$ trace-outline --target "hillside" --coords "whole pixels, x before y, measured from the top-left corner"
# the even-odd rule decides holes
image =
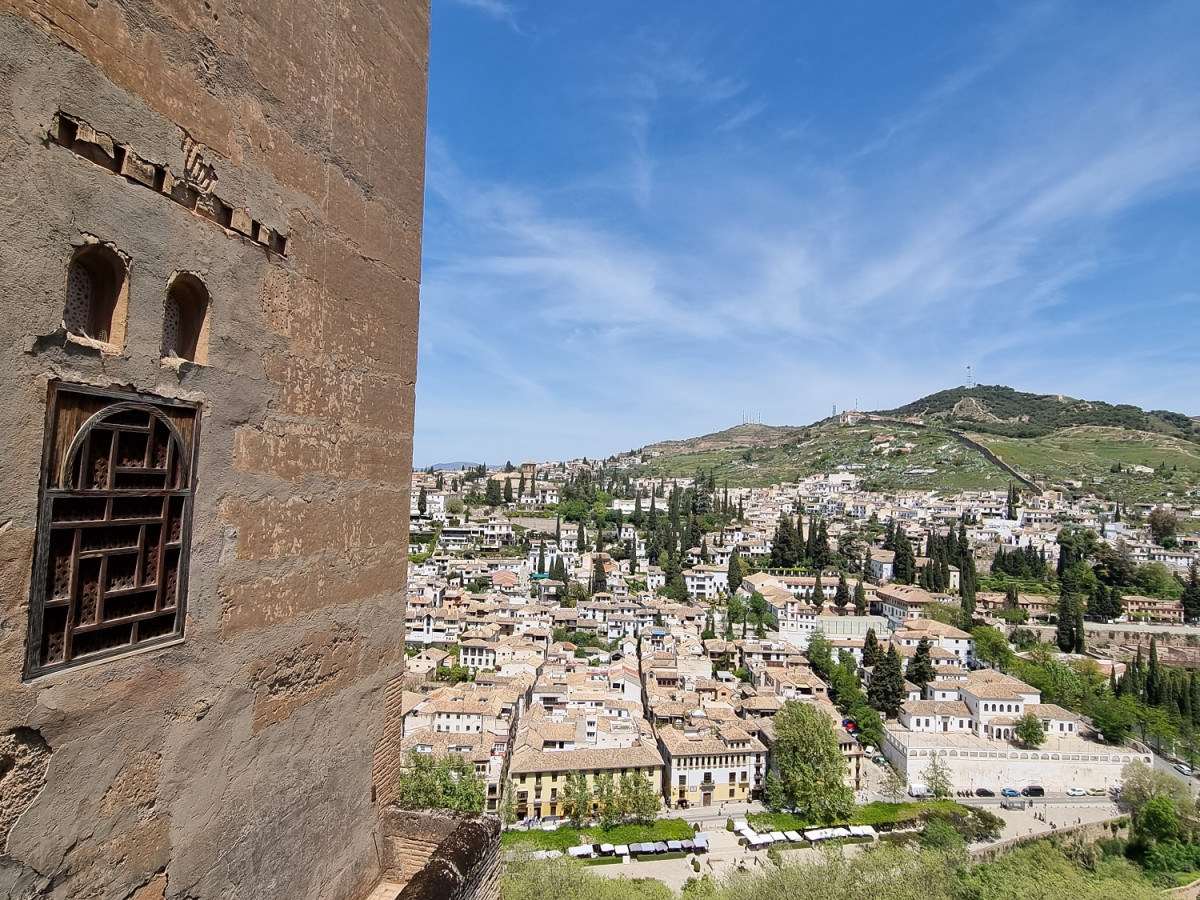
[[[840,425],[831,420],[804,428],[780,428],[789,436],[758,434],[759,444],[699,450],[691,441],[666,442],[643,449],[643,464],[635,468],[640,473],[670,477],[692,476],[698,469],[713,470],[718,483],[740,486],[763,486],[790,481],[817,472],[833,472],[844,466],[880,490],[957,490],[1005,488],[1010,476],[945,433],[888,424]],[[890,435],[896,440],[884,441]]]
[[[722,431],[690,439],[659,442],[643,448],[642,453],[649,456],[663,455],[667,456],[716,450],[776,447],[785,442],[794,439],[806,429],[796,426],[775,426],[756,424],[742,424]]]
[[[936,422],[963,430],[1021,438],[1042,437],[1058,430],[1080,426],[1097,426],[1163,434],[1200,444],[1200,421],[1184,414],[1161,410],[1147,411],[1130,405],[1080,400],[1059,395],[1025,393],[1003,386],[980,385],[973,388],[959,387],[929,395],[899,408],[877,413],[900,418],[919,417],[928,422]]]
[[[738,486],[765,486],[819,473],[845,469],[861,476],[869,487],[882,491],[1004,489],[1012,477],[942,428],[952,429],[985,446],[1021,474],[1041,484],[1105,496],[1123,503],[1152,502],[1200,490],[1200,428],[1195,420],[1181,414],[1047,395],[1021,393],[1006,387],[982,386],[942,391],[902,407],[874,414],[899,418],[919,417],[925,426],[865,420],[850,426],[832,418],[806,427],[743,425],[693,439],[662,442],[642,448],[637,473],[670,477],[692,476],[700,469],[713,471],[718,482]]]

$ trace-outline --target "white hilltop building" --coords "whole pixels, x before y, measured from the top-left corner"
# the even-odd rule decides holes
[[[911,700],[902,705],[897,722],[885,724],[882,751],[890,763],[913,784],[925,783],[932,759],[937,756],[946,766],[954,789],[990,788],[998,793],[1003,788],[1037,785],[1051,791],[1075,787],[1109,787],[1120,782],[1122,766],[1131,761],[1152,762],[1150,751],[1135,742],[1130,746],[1105,745],[1077,715],[1054,704],[1042,704],[1040,691],[1016,679],[990,669],[973,673],[960,682],[938,682],[938,695],[944,697],[951,683],[957,688],[957,699]],[[1027,713],[1032,713],[1041,723],[1047,739],[1040,747],[1030,748],[1014,739],[1015,724]]]

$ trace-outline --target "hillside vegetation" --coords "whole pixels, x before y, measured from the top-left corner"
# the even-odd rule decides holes
[[[947,434],[890,424],[864,424],[845,426],[829,421],[805,428],[789,428],[789,439],[719,449],[693,450],[687,442],[671,442],[679,449],[672,453],[664,443],[646,449],[645,463],[635,468],[639,474],[670,477],[692,476],[700,469],[713,472],[718,484],[758,487],[795,480],[814,473],[828,473],[844,469],[864,478],[868,486],[881,491],[1003,489],[1010,479],[1007,474]],[[663,454],[652,458],[648,454],[653,450]],[[895,440],[883,442],[890,435]]]
[[[1019,438],[1041,437],[1062,429],[1078,426],[1098,426],[1156,433],[1200,443],[1200,422],[1184,414],[1161,410],[1147,412],[1130,405],[1080,400],[1059,395],[1020,392],[1005,386],[980,385],[973,388],[959,387],[935,393],[901,407],[878,413],[902,418],[916,416],[966,430]]]
[[[1012,477],[943,429],[958,431],[987,447],[1025,476],[1044,484],[1094,492],[1126,504],[1182,497],[1200,488],[1200,424],[1184,414],[1020,392],[996,385],[940,391],[902,407],[873,414],[897,418],[919,417],[927,427],[866,420],[851,426],[832,418],[807,426],[742,425],[702,437],[659,443],[642,448],[636,474],[683,478],[710,469],[720,484],[755,487],[792,481],[809,475],[844,470],[861,476],[869,488],[881,491],[1004,489]]]

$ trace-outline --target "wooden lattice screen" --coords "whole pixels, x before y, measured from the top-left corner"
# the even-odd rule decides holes
[[[37,548],[32,589],[28,672],[30,676],[183,636],[188,548],[199,429],[197,405],[155,397],[99,390],[57,382],[50,385]]]

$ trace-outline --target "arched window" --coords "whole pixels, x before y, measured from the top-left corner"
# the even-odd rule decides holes
[[[88,244],[75,252],[68,267],[65,306],[63,320],[68,332],[118,346],[123,345],[127,304],[128,269],[125,261],[111,248],[98,244]]]
[[[209,294],[202,280],[192,273],[182,273],[175,276],[168,287],[164,308],[162,354],[164,358],[175,357],[204,365],[207,360]]]
[[[31,677],[78,661],[91,660],[180,637],[183,631],[198,420],[197,404],[52,382],[48,400],[50,411],[48,454],[43,472],[41,500],[44,518],[39,528],[31,601],[28,673]]]

